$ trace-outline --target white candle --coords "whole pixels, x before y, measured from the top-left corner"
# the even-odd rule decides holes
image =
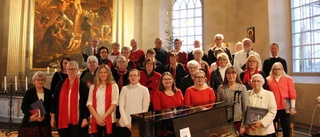
[[[5,75],[4,78],[4,91],[7,91],[7,80]]]
[[[55,67],[54,72],[57,72],[57,69]]]
[[[25,82],[26,92],[28,89],[28,77],[26,75],[26,84]]]
[[[15,91],[17,91],[17,76],[15,76]]]
[[[50,71],[48,66],[47,69],[47,73],[49,76]]]

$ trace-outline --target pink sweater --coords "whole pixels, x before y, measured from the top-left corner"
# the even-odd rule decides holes
[[[278,82],[276,81],[274,77],[270,77],[270,75],[267,79],[267,83],[269,87],[270,91],[272,91],[275,97],[276,102],[278,111],[286,108],[285,104],[284,99],[288,98],[292,100],[296,100],[296,91],[294,88],[294,84],[292,78],[288,76],[281,76]]]

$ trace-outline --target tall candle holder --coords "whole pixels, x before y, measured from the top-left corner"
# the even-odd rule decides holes
[[[10,84],[10,91],[7,92],[10,92],[9,101],[9,119],[8,123],[9,125],[9,129],[5,131],[6,136],[10,136],[12,133],[11,134],[12,128],[12,107],[13,103],[12,102],[12,98],[13,94],[12,96],[13,92],[13,84]]]

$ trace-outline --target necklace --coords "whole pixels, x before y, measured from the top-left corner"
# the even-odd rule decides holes
[[[104,62],[102,59],[99,59],[102,65],[103,64],[107,64],[105,63],[109,60],[107,58]]]

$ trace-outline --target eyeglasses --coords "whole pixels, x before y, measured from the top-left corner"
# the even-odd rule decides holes
[[[129,77],[138,77],[139,75],[134,74],[130,74]]]
[[[257,80],[252,80],[252,83],[259,83],[263,81]]]
[[[229,75],[233,74],[233,75],[237,73],[235,72],[228,72],[225,74]]]
[[[99,52],[102,53],[108,53],[106,52]]]
[[[274,68],[273,70],[275,71],[279,70],[283,70],[280,68]]]
[[[78,69],[76,68],[67,68],[67,70],[72,71],[74,71]]]
[[[165,81],[169,80],[168,81],[173,79],[171,78],[165,78],[161,80]]]
[[[204,76],[194,76],[194,78],[202,79],[206,77]]]
[[[258,61],[256,61],[248,61],[248,63],[254,63]]]

